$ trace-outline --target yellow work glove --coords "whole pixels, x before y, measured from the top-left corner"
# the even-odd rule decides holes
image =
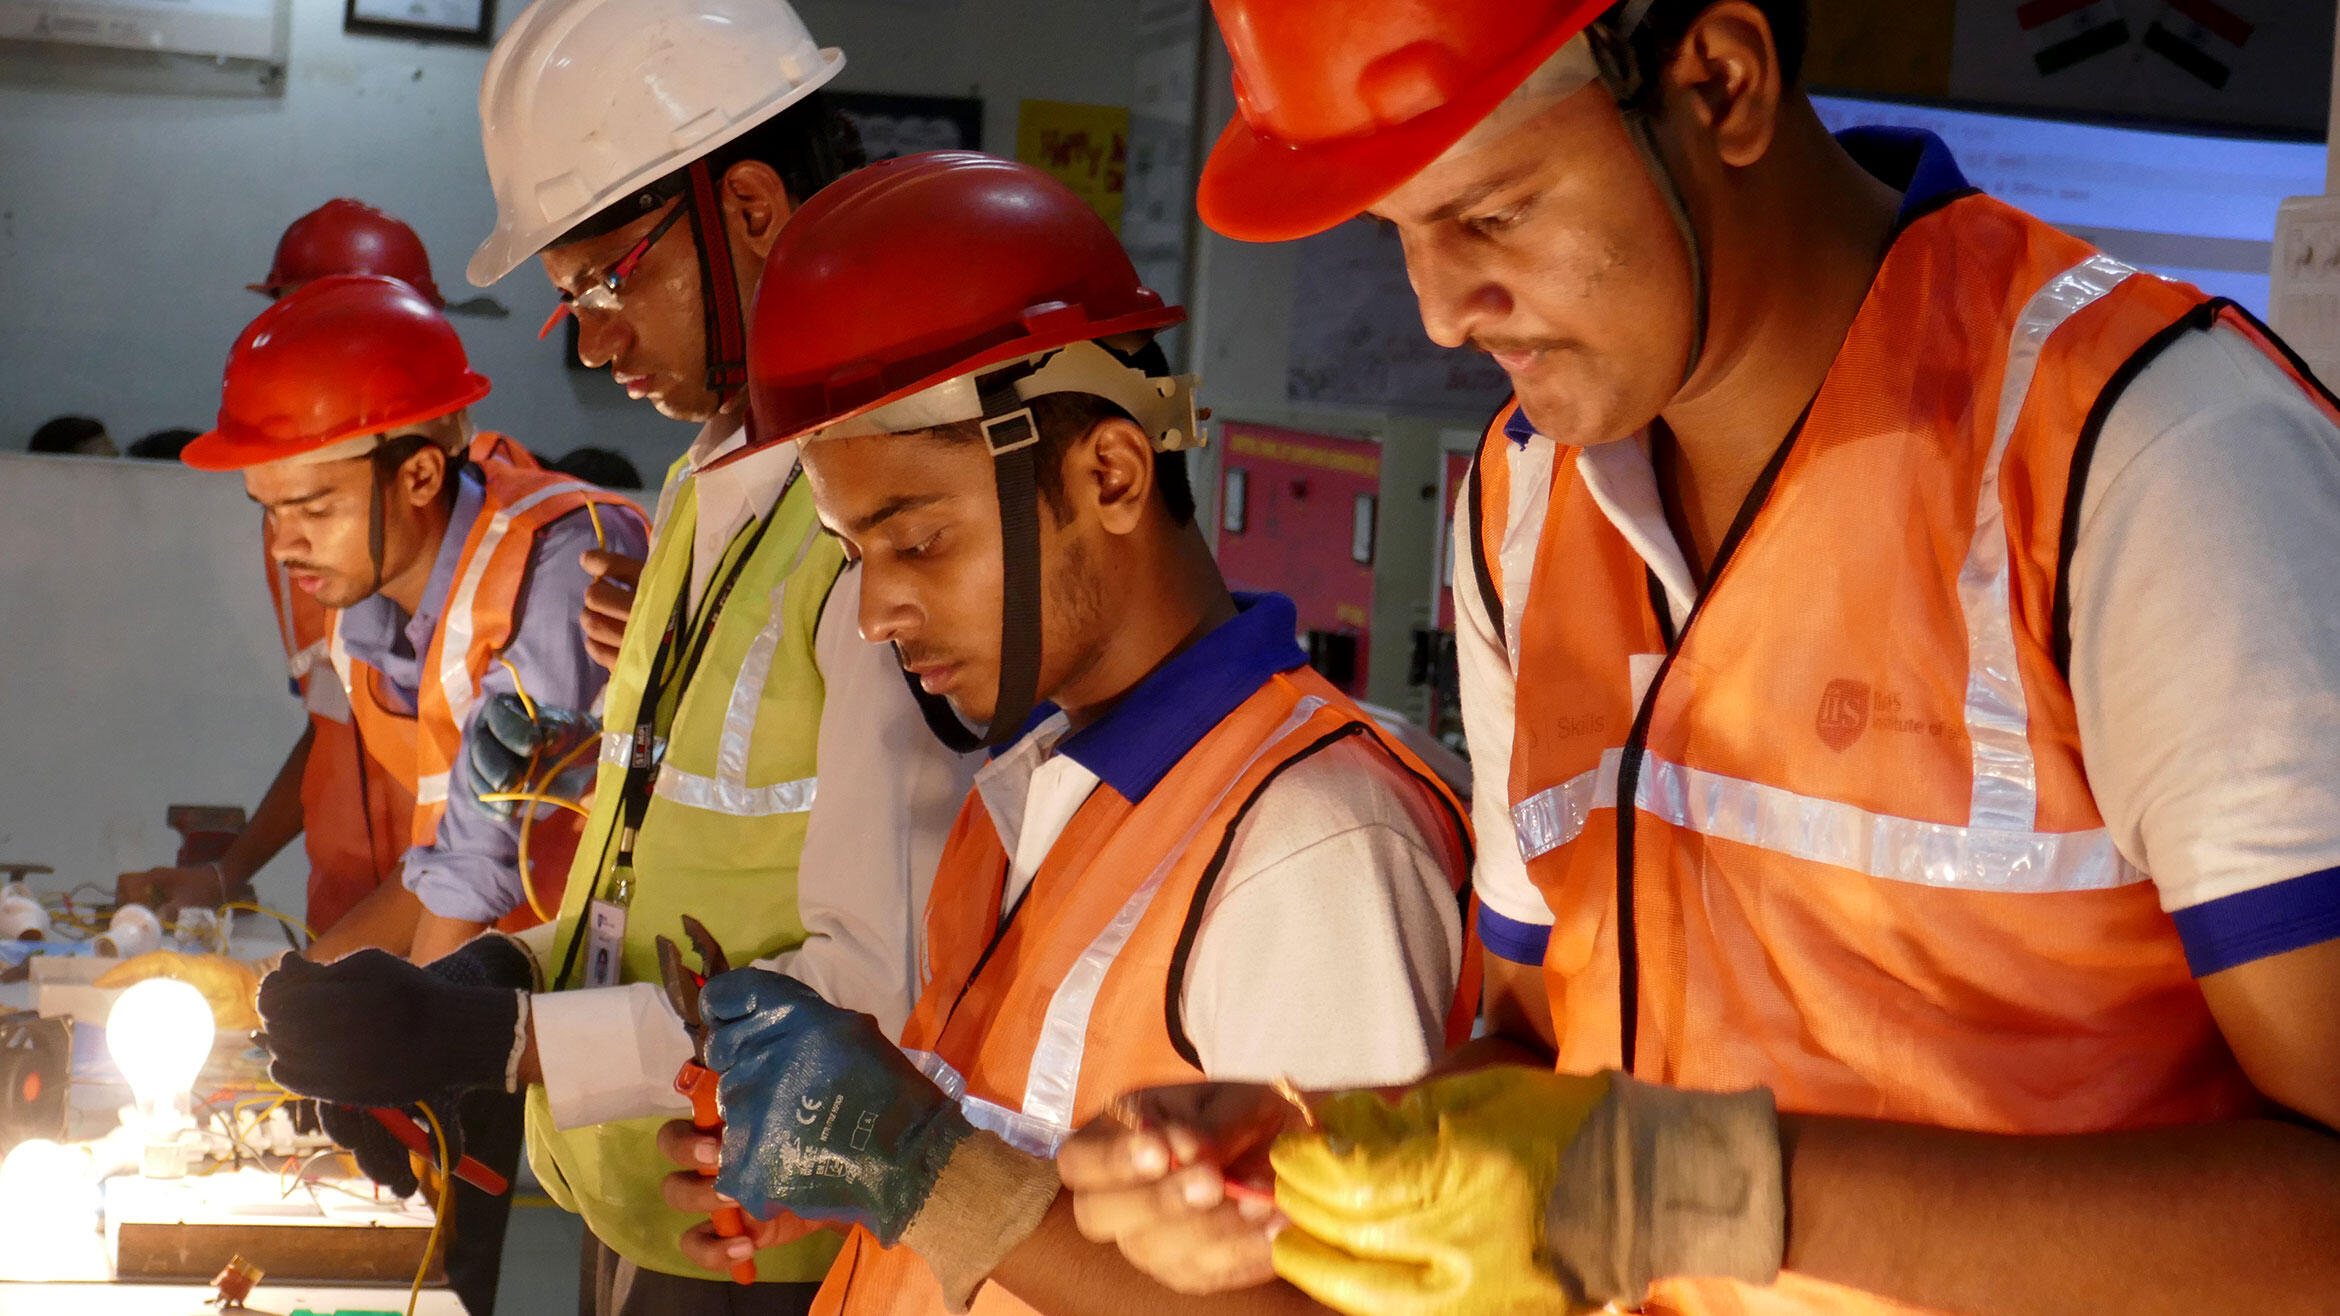
[[[173,978],[194,986],[205,998],[212,1011],[217,1028],[224,1032],[248,1032],[261,1027],[255,1004],[260,975],[255,968],[239,960],[216,954],[192,955],[160,949],[125,961],[101,976],[94,985],[104,989],[122,988],[155,977]]]
[[[1285,1133],[1272,1148],[1277,1204],[1291,1224],[1273,1240],[1277,1273],[1326,1305],[1351,1313],[1397,1316],[1578,1310],[1543,1258],[1543,1224],[1564,1154],[1583,1123],[1610,1090],[1608,1076],[1578,1077],[1519,1067],[1495,1067],[1439,1079],[1410,1090],[1394,1103],[1369,1090],[1337,1094],[1315,1106],[1316,1129]]]

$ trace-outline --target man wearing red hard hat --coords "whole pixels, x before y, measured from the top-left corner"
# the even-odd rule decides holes
[[[582,597],[586,577],[569,549],[610,541],[639,545],[647,536],[641,513],[621,497],[496,456],[496,438],[480,444],[467,409],[489,392],[442,314],[414,287],[391,277],[343,275],[312,281],[286,296],[247,327],[228,359],[218,427],[189,444],[181,459],[198,469],[243,471],[248,494],[263,508],[269,553],[291,587],[326,608],[325,660],[346,697],[360,743],[415,800],[401,876],[421,904],[407,949],[418,963],[437,958],[493,923],[520,923],[552,900],[578,829],[572,820],[547,822],[527,874],[519,866],[524,809],[494,810],[448,783],[465,771],[477,708],[502,691],[561,707],[589,704],[604,678],[558,610]],[[330,959],[356,945],[319,945],[313,956]]]
[[[1489,429],[1456,526],[1464,707],[1475,771],[1491,1037],[1452,1063],[1521,1060],[1384,1097],[1342,1093],[1273,1144],[1280,1233],[1241,1219],[1208,1164],[1168,1175],[1162,1134],[1099,1126],[1063,1152],[1085,1225],[1158,1272],[1213,1289],[1278,1272],[1343,1310],[1433,1312],[1600,1306],[1695,1313],[2323,1310],[2340,1277],[2340,823],[2340,411],[2296,357],[2238,307],[2123,264],[1969,187],[1941,142],[1921,132],[1825,130],[1796,82],[1805,15],[1798,0],[1213,1],[1234,60],[1239,109],[1202,175],[1202,217],[1230,237],[1283,241],[1368,213],[1396,228],[1430,336],[1491,353],[1517,391]],[[1144,1097],[1134,1109],[1224,1159],[1251,1145]],[[1219,1091],[1219,1110],[1265,1108],[1269,1094]]]
[[[323,954],[374,944],[403,954],[421,908],[398,880],[411,829],[412,797],[381,764],[368,759],[351,722],[349,706],[325,660],[327,610],[310,594],[292,589],[271,555],[262,558],[286,656],[288,682],[308,713],[308,725],[239,836],[217,860],[202,866],[155,869],[121,875],[117,897],[170,909],[252,898],[250,879],[297,834],[302,837],[309,868],[304,921],[323,937]],[[420,237],[399,219],[356,200],[334,199],[295,220],[282,234],[264,281],[246,286],[274,300],[315,279],[337,274],[378,274],[405,281],[435,307],[443,307]],[[531,460],[515,443],[483,435],[475,459],[493,454],[525,464]]]
[[[1200,445],[1190,378],[1173,375],[1152,336],[1184,316],[1143,285],[1107,226],[1071,191],[1032,166],[954,151],[890,160],[837,182],[797,213],[774,249],[756,298],[749,381],[759,433],[798,442],[821,520],[857,565],[862,634],[892,646],[947,725],[982,723],[994,754],[964,804],[925,910],[926,983],[898,1046],[879,1026],[794,978],[750,968],[709,980],[702,997],[727,1125],[721,1142],[675,1121],[660,1142],[680,1165],[722,1165],[712,1182],[691,1171],[667,1179],[668,1202],[689,1212],[713,1210],[718,1189],[774,1223],[749,1241],[693,1230],[685,1254],[714,1269],[822,1223],[850,1233],[814,1312],[1177,1311],[1186,1302],[1075,1231],[1048,1158],[1064,1136],[1133,1086],[1218,1076],[1290,1076],[1309,1084],[1404,1082],[1468,1033],[1477,998],[1476,948],[1465,936],[1470,835],[1459,803],[1359,707],[1308,669],[1288,599],[1229,593],[1194,522],[1182,450]]]

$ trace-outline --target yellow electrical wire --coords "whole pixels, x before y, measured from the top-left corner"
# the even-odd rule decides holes
[[[532,774],[538,750],[531,750],[528,767],[522,771],[522,790],[482,794],[475,797],[480,803],[519,803],[532,806],[521,815],[516,861],[525,896],[532,913],[542,921],[551,922],[554,912],[547,909],[539,898],[528,857],[529,839],[536,817],[533,806],[544,805],[566,810],[582,818],[590,818],[589,810],[576,801],[547,794],[551,785],[587,751],[597,747],[599,739],[588,737],[540,777]],[[504,666],[532,724],[539,722],[537,707],[516,668],[507,660],[500,657],[496,660]],[[601,531],[597,512],[592,518],[598,543]],[[587,507],[590,513],[595,505],[589,501]]]
[[[580,816],[589,816],[589,810],[577,801],[533,791],[508,791],[482,794],[474,797],[482,803],[495,803],[512,802],[551,806],[567,810]],[[523,820],[524,824],[534,819],[532,814]]]
[[[538,780],[529,784],[537,788],[530,791],[502,793],[478,797],[484,802],[513,801],[531,804],[544,804],[566,809],[582,817],[589,817],[589,811],[578,803],[544,793],[554,781],[586,752],[596,746],[597,741],[589,739],[575,747]],[[539,897],[528,855],[530,838],[536,816],[532,807],[521,819],[516,862],[523,884],[523,891],[532,912],[541,920],[551,922],[555,912],[546,909]]]
[[[521,701],[532,724],[538,722],[538,713],[536,704],[528,693],[518,671],[510,661],[500,656],[496,660],[504,667],[514,683],[515,692]]]
[[[305,922],[275,909],[248,901],[237,901],[224,904],[219,907],[223,913],[241,910],[255,913],[274,918],[286,925],[299,930],[308,939],[313,941],[317,935]]]
[[[414,1316],[420,1293],[441,1235],[452,1194],[453,1168],[449,1163],[448,1147],[444,1131],[436,1114],[428,1104],[417,1102],[417,1108],[430,1128],[437,1150],[439,1188],[434,1209],[434,1221],[411,1288],[405,1316]]]
[[[599,516],[596,499],[588,498],[586,508],[595,537],[597,550],[606,550],[606,541],[601,520]]]

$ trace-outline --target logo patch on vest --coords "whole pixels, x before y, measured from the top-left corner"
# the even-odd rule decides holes
[[[1833,679],[1822,693],[1814,725],[1820,740],[1832,750],[1840,752],[1848,748],[1859,739],[1869,724],[1872,689],[1864,682],[1847,679]]]

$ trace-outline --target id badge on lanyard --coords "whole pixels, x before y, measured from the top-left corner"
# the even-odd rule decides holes
[[[625,907],[607,899],[595,899],[589,905],[586,959],[583,984],[589,988],[617,986],[622,975],[623,944],[627,915]]]

